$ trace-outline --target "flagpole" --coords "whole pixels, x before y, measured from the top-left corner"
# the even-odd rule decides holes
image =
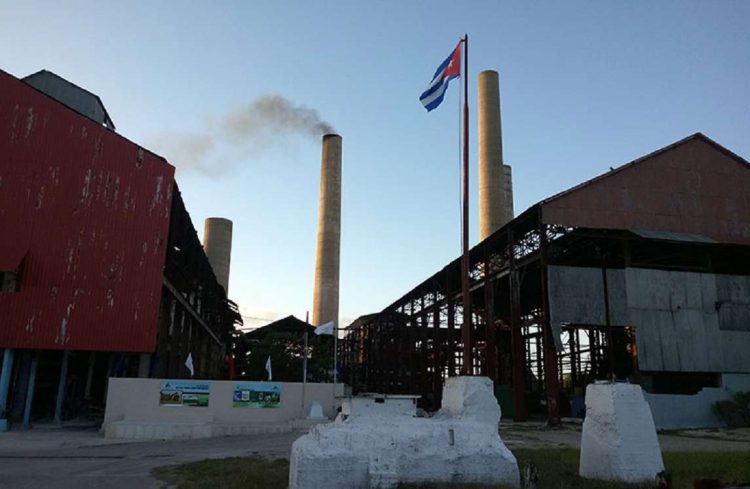
[[[469,229],[469,186],[468,181],[469,161],[469,137],[468,80],[468,33],[462,40],[464,47],[464,70],[463,77],[464,81],[463,134],[463,193],[462,258],[461,262],[462,274],[462,287],[463,319],[462,332],[463,352],[462,375],[473,375],[473,361],[471,339],[471,330],[472,326],[471,307],[469,288],[469,241],[468,237]]]

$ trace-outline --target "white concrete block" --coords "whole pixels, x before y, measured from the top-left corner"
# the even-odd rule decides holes
[[[416,416],[416,402],[419,396],[403,395],[366,394],[342,400],[342,408],[341,413],[344,419],[354,416],[361,417],[381,417],[404,416],[412,417]]]
[[[639,386],[634,384],[614,383],[595,383],[588,386],[586,392],[586,416],[582,430],[579,474],[585,478],[631,482],[653,481],[658,473],[664,470],[663,462],[652,414]]]
[[[293,443],[290,460],[289,489],[311,489],[323,487],[334,489],[395,487],[399,482],[454,482],[519,485],[519,473],[516,459],[503,443],[498,433],[498,424],[501,414],[489,379],[477,377],[450,378],[443,389],[443,409],[433,418],[419,418],[409,414],[399,414],[399,409],[391,410],[382,403],[378,403],[384,412],[391,411],[389,416],[377,411],[378,407],[364,402],[349,403],[353,410],[350,416],[339,418],[336,422],[317,426]],[[359,415],[356,407],[364,409],[361,413],[375,415]]]
[[[307,418],[315,420],[325,418],[321,404],[317,401],[313,401]]]

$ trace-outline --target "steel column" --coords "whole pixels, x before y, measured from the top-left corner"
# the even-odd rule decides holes
[[[62,409],[65,395],[65,391],[70,352],[70,350],[63,350],[61,369],[56,400],[56,404],[54,417],[54,421],[57,425],[62,423]]]
[[[498,371],[497,364],[496,336],[494,306],[494,292],[493,283],[490,278],[490,264],[489,253],[486,246],[483,246],[484,250],[484,287],[485,317],[485,364],[486,374],[494,383],[497,379],[497,373]]]
[[[525,395],[525,370],[527,362],[522,333],[522,327],[520,323],[520,286],[518,274],[516,269],[514,235],[513,230],[508,228],[509,276],[508,274],[509,286],[510,318],[509,323],[511,334],[512,353],[511,357],[512,363],[512,378],[514,393],[515,421],[523,421],[528,418]]]
[[[0,372],[0,432],[7,431],[8,427],[6,416],[6,407],[11,376],[13,365],[14,350],[7,347],[4,351],[3,357],[2,372]]]
[[[31,415],[32,411],[36,377],[38,366],[39,354],[38,352],[34,352],[32,360],[26,396],[23,419],[23,426],[27,429],[31,427]]]
[[[553,334],[549,320],[549,305],[547,283],[547,243],[546,227],[540,219],[540,247],[539,251],[540,257],[540,277],[542,308],[542,316],[541,320],[543,332],[543,337],[545,384],[548,412],[548,424],[554,426],[560,424],[559,403],[560,386],[558,376],[557,354]]]

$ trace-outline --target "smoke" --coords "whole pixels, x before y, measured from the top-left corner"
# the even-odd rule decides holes
[[[201,133],[163,132],[147,140],[147,147],[152,148],[158,153],[163,154],[169,161],[180,169],[198,172],[208,175],[218,175],[224,171],[223,166],[218,164],[218,160],[212,157],[212,152],[216,145],[212,135]]]
[[[265,95],[254,100],[246,106],[232,109],[216,118],[210,118],[215,122],[206,124],[204,130],[190,133],[184,132],[162,132],[148,139],[147,146],[162,154],[181,171],[198,172],[209,176],[218,177],[240,164],[242,160],[250,159],[273,147],[286,148],[291,139],[305,139],[318,140],[323,135],[334,131],[330,124],[321,119],[317,110],[301,105],[297,105],[278,95]]]
[[[332,127],[320,118],[317,110],[302,106],[298,106],[278,95],[269,95],[260,97],[244,108],[232,111],[226,115],[223,121],[224,132],[232,141],[242,141],[247,138],[254,139],[260,136],[264,138],[288,135],[301,135],[316,138],[333,131]]]

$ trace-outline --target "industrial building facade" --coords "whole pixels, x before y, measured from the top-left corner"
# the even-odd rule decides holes
[[[713,389],[750,390],[750,196],[750,165],[742,158],[698,133],[532,206],[470,250],[470,284],[472,328],[472,372],[492,378],[505,415],[522,421],[535,412],[546,413],[549,422],[557,423],[562,415],[579,415],[584,387],[593,380],[612,378],[640,383],[647,393],[688,395]],[[461,334],[462,317],[460,260],[455,260],[381,311],[354,321],[341,345],[346,379],[356,392],[418,393],[425,408],[438,407],[444,378],[460,373],[463,364]]]
[[[174,179],[174,167],[158,156],[117,134],[100,98],[45,70],[22,80],[0,71],[0,277],[0,343],[4,356],[0,382],[0,418],[29,421],[38,418],[62,419],[97,410],[104,404],[108,376],[189,377],[183,362],[191,354],[197,378],[219,378],[225,375],[226,345],[240,315],[217,280],[205,255]]]

